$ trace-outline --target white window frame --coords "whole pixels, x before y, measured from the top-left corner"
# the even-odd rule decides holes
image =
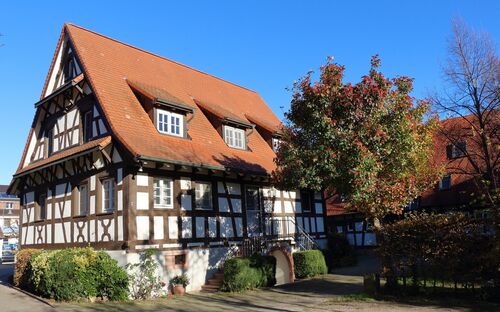
[[[156,126],[157,130],[161,133],[180,137],[184,137],[184,115],[160,109],[156,109]],[[177,120],[179,124],[174,126],[179,129],[179,134],[172,130],[172,119]],[[165,117],[167,118],[167,122],[165,122]]]
[[[203,182],[205,181],[198,182],[198,180],[195,184],[195,208],[199,210],[213,210],[212,188],[212,183],[210,182]],[[208,200],[208,205],[209,206],[201,204],[200,206],[200,202],[205,195],[206,194],[207,194]],[[207,191],[208,188],[208,193]]]
[[[13,203],[11,202],[7,202],[6,205],[6,209],[8,210],[12,210],[13,208]]]
[[[451,174],[446,174],[448,175],[443,176],[439,182],[439,189],[442,190],[446,190],[451,188],[452,184],[452,179]],[[445,186],[443,182],[444,180],[445,179],[449,179],[449,185],[447,186]]]
[[[153,198],[154,208],[173,208],[173,180],[165,178],[154,178],[153,187]],[[157,188],[159,192],[159,196],[154,195]],[[160,200],[160,202],[158,205],[156,202],[157,196]],[[164,191],[168,191],[165,197],[161,195],[165,195]],[[170,203],[168,203],[168,199],[170,199]],[[158,187],[156,185],[158,181]]]
[[[87,215],[88,215],[89,211],[89,191],[88,184],[82,184],[78,186],[78,215],[82,216]],[[82,208],[82,193],[84,188],[85,190],[85,198],[83,198],[85,207],[83,211]]]
[[[224,134],[224,140],[226,144],[230,147],[245,150],[246,148],[246,133],[244,129],[237,128],[230,126],[225,125],[223,126]]]
[[[109,178],[102,181],[102,212],[105,213],[110,213],[114,212],[115,208],[116,201],[115,198],[115,182],[113,178]],[[109,207],[106,207],[106,188],[108,188],[107,191],[109,197],[108,199]]]

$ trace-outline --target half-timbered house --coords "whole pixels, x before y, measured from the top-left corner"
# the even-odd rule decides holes
[[[10,187],[10,192],[20,195],[21,201],[21,247],[55,249],[76,246],[90,246],[106,250],[122,264],[137,260],[139,251],[155,247],[166,280],[183,271],[192,280],[188,290],[200,289],[216,270],[221,261],[231,255],[232,246],[240,246],[257,236],[260,242],[278,242],[281,249],[299,248],[304,242],[325,243],[325,206],[322,194],[303,191],[281,191],[271,187],[270,174],[274,168],[275,147],[279,144],[281,122],[257,93],[200,71],[71,24],[66,24],[62,30],[40,99],[35,105],[36,112],[23,155]]]

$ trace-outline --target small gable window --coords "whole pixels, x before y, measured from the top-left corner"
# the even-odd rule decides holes
[[[272,148],[275,153],[277,153],[280,146],[282,142],[282,140],[273,137],[272,140]]]
[[[461,141],[447,146],[447,155],[449,159],[453,159],[463,157],[467,152],[467,146],[465,141]]]
[[[245,130],[225,125],[224,128],[224,139],[227,145],[234,148],[242,149],[246,149],[246,139]]]
[[[449,174],[442,177],[442,178],[439,182],[439,189],[442,190],[450,189],[451,187],[451,175]]]
[[[166,134],[183,137],[184,136],[183,129],[183,115],[161,109],[157,109],[157,128],[160,133]]]

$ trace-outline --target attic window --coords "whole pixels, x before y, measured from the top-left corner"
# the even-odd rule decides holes
[[[224,125],[224,139],[227,145],[230,147],[241,149],[246,149],[246,139],[245,130],[226,125]]]
[[[165,110],[161,109],[156,109],[156,124],[157,128],[160,133],[172,135],[182,137],[184,136],[184,130],[183,132],[184,124],[184,115],[183,115]]]
[[[456,143],[448,145],[447,148],[447,155],[449,159],[459,158],[465,156],[465,155],[467,151],[467,146],[465,141],[461,141]]]
[[[272,148],[275,153],[277,153],[280,145],[282,144],[282,140],[278,138],[273,137],[272,140]]]

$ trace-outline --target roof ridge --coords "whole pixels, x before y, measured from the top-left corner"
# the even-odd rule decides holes
[[[192,67],[160,55],[135,46],[110,37],[99,33],[81,26],[72,23],[66,22],[65,25],[69,25],[91,33],[101,37],[115,42],[134,49],[139,51],[159,58],[168,61],[172,63],[200,73],[214,78],[226,83],[230,84],[248,91],[258,94],[257,92],[253,90],[243,86],[237,84],[227,80],[208,73]]]

